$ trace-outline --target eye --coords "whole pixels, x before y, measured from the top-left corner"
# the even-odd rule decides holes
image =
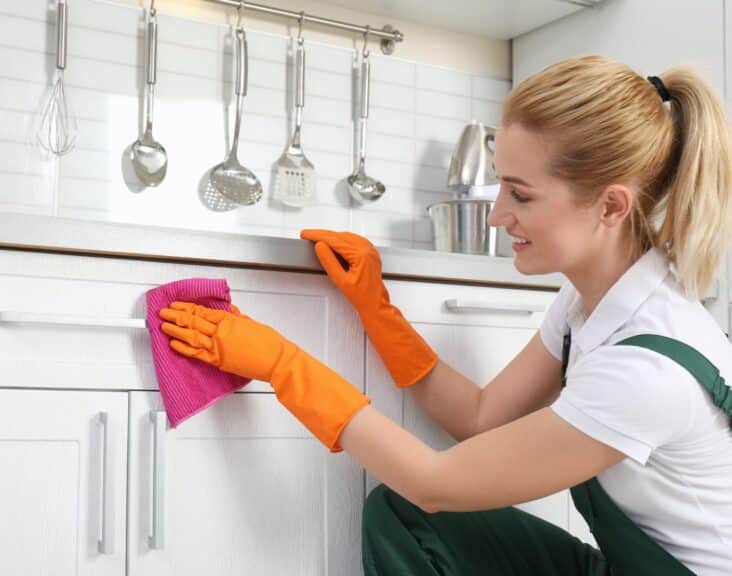
[[[510,195],[519,203],[523,203],[528,202],[528,198],[518,193],[515,189],[511,189],[510,191]]]

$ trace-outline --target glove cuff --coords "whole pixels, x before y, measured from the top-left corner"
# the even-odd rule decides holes
[[[370,340],[387,368],[397,387],[404,388],[414,385],[433,369],[439,361],[439,357],[403,316],[399,309],[387,302],[383,302],[376,310],[360,315],[362,323]]]
[[[288,348],[273,374],[270,382],[279,401],[316,437],[332,452],[343,451],[338,442],[341,433],[353,416],[371,400],[338,374],[288,341]]]

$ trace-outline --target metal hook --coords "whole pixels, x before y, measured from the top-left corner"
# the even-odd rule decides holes
[[[237,8],[237,29],[241,29],[241,14],[242,10],[245,6],[244,5],[244,0],[239,0],[239,5]]]
[[[301,11],[299,16],[298,23],[298,36],[297,38],[300,43],[302,40],[302,29],[304,21],[305,13],[304,11]]]
[[[362,52],[363,56],[367,56],[368,54],[367,46],[368,42],[368,38],[370,33],[370,25],[365,26],[364,39],[363,50]]]
[[[155,6],[155,0],[151,0],[150,6],[149,13],[151,17],[154,17],[156,13]]]

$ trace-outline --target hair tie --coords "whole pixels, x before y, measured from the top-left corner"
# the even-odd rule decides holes
[[[663,102],[668,102],[671,98],[670,94],[662,81],[659,77],[655,76],[648,76],[647,79],[653,84],[660,96]]]

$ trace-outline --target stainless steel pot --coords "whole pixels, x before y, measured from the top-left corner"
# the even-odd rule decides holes
[[[501,230],[487,225],[487,218],[494,203],[490,200],[480,199],[456,199],[433,204],[427,207],[427,212],[431,218],[433,231],[434,249],[440,251],[497,256],[512,256],[512,251],[509,237]]]

